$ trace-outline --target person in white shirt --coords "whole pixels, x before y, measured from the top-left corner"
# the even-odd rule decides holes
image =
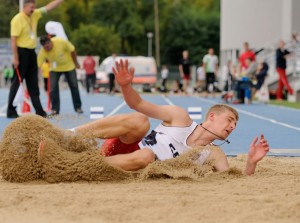
[[[116,55],[117,54],[113,53],[107,65],[106,64],[106,68],[105,70],[108,76],[109,80],[109,94],[112,94],[115,90],[115,77],[113,73],[113,69],[115,65],[116,59]]]
[[[214,82],[215,82],[218,69],[218,58],[215,54],[214,56],[214,49],[209,47],[208,54],[205,55],[203,59],[203,67],[206,75],[206,98],[210,92],[212,92],[214,96]]]
[[[168,90],[166,84],[168,79],[169,71],[166,65],[163,65],[161,70],[162,86],[161,91],[163,92],[167,92]]]
[[[202,62],[199,67],[198,67],[196,71],[197,77],[197,82],[195,87],[195,91],[200,93],[201,92],[204,90],[206,77],[205,78],[205,73]]]

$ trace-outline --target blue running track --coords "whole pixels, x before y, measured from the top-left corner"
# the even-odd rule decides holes
[[[289,156],[300,156],[300,110],[287,108],[276,106],[260,104],[241,105],[231,105],[238,110],[240,117],[236,130],[229,137],[230,144],[225,144],[221,146],[227,155],[234,155],[246,153],[253,138],[263,133],[270,144],[271,150],[270,155]],[[121,95],[91,94],[86,94],[84,90],[81,90],[81,96],[83,104],[82,108],[85,114],[78,115],[74,111],[70,91],[66,90],[60,92],[61,105],[60,118],[49,119],[53,124],[63,128],[71,128],[90,121],[90,107],[104,107],[104,116],[108,116],[116,114],[133,112],[125,103]],[[194,121],[201,123],[207,111],[211,105],[222,102],[220,98],[204,98],[197,96],[184,96],[170,95],[166,98],[164,95],[150,94],[145,94],[141,96],[150,102],[162,105],[165,104],[174,104],[188,109],[188,107],[202,107],[202,119]],[[8,89],[0,89],[0,136],[2,136],[4,129],[14,119],[9,119],[5,116],[8,93]],[[47,105],[47,98],[44,92],[41,92],[41,100],[44,107]],[[160,121],[151,119],[151,125],[153,129]],[[221,142],[214,142],[217,144]]]

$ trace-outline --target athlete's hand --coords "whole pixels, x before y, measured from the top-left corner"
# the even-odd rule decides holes
[[[134,76],[134,68],[129,68],[128,60],[127,59],[124,61],[121,59],[119,63],[117,61],[116,64],[116,68],[113,68],[113,72],[115,76],[116,80],[121,87],[124,86],[131,84],[132,81]]]
[[[265,157],[265,156],[268,152],[270,148],[269,149],[269,145],[266,139],[265,139],[263,134],[261,134],[260,139],[258,142],[258,137],[255,137],[250,146],[248,154],[248,162],[252,162],[250,163],[255,164],[257,163]]]

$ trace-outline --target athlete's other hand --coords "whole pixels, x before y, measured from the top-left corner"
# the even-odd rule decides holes
[[[270,148],[269,149],[269,145],[266,139],[265,139],[263,134],[261,134],[260,139],[258,142],[258,137],[255,137],[250,146],[248,154],[248,161],[254,164],[255,164],[261,160],[263,159],[268,152]]]
[[[113,72],[115,76],[116,80],[121,87],[124,86],[131,84],[132,81],[134,76],[134,68],[129,68],[129,64],[127,58],[124,62],[121,58],[120,62],[116,62],[116,68],[113,68]]]

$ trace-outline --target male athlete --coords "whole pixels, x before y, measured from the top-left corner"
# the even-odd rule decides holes
[[[237,111],[228,105],[220,104],[212,106],[209,110],[203,123],[199,125],[190,118],[186,110],[178,106],[164,105],[157,105],[149,102],[141,98],[131,85],[134,74],[134,68],[129,68],[127,60],[116,62],[116,67],[114,70],[115,77],[122,90],[124,98],[129,107],[139,112],[108,117],[80,126],[74,129],[75,133],[83,134],[92,130],[93,134],[99,138],[106,139],[101,149],[101,153],[106,156],[105,160],[112,165],[128,171],[133,170],[137,170],[145,167],[155,160],[164,160],[173,158],[182,154],[190,150],[191,148],[209,145],[216,139],[228,141],[226,139],[235,128],[239,118]],[[269,145],[262,134],[259,139],[255,137],[250,146],[245,171],[247,175],[254,174],[257,163],[269,152]],[[229,169],[229,165],[226,156],[223,151],[204,149],[199,155],[199,165],[212,160],[215,171],[225,171]],[[149,135],[145,136],[148,131],[150,126],[148,117],[158,119],[162,121]],[[43,145],[40,149],[40,155],[43,151]]]
[[[74,129],[75,132],[81,134],[92,131],[95,136],[106,140],[102,146],[101,151],[102,155],[106,156],[106,161],[112,165],[128,171],[133,170],[137,170],[145,167],[155,160],[162,160],[171,159],[184,153],[195,147],[210,145],[216,139],[228,141],[226,139],[235,128],[239,117],[237,111],[228,105],[220,104],[215,105],[210,108],[203,123],[199,125],[192,120],[186,110],[178,106],[164,105],[157,105],[144,100],[140,96],[133,88],[131,84],[134,74],[134,68],[128,68],[128,60],[116,62],[116,68],[114,72],[117,81],[121,88],[125,100],[129,107],[137,111],[136,113],[111,116],[80,126]],[[259,139],[255,137],[250,145],[245,171],[247,175],[254,174],[257,163],[269,152],[269,145],[262,134]],[[225,171],[229,169],[227,158],[223,151],[219,150],[212,150],[204,149],[199,155],[199,163],[202,164],[206,162],[213,161],[215,171]],[[146,136],[150,126],[148,117],[162,120],[162,123],[155,128],[150,134]],[[43,147],[40,147],[40,154],[42,154]]]

